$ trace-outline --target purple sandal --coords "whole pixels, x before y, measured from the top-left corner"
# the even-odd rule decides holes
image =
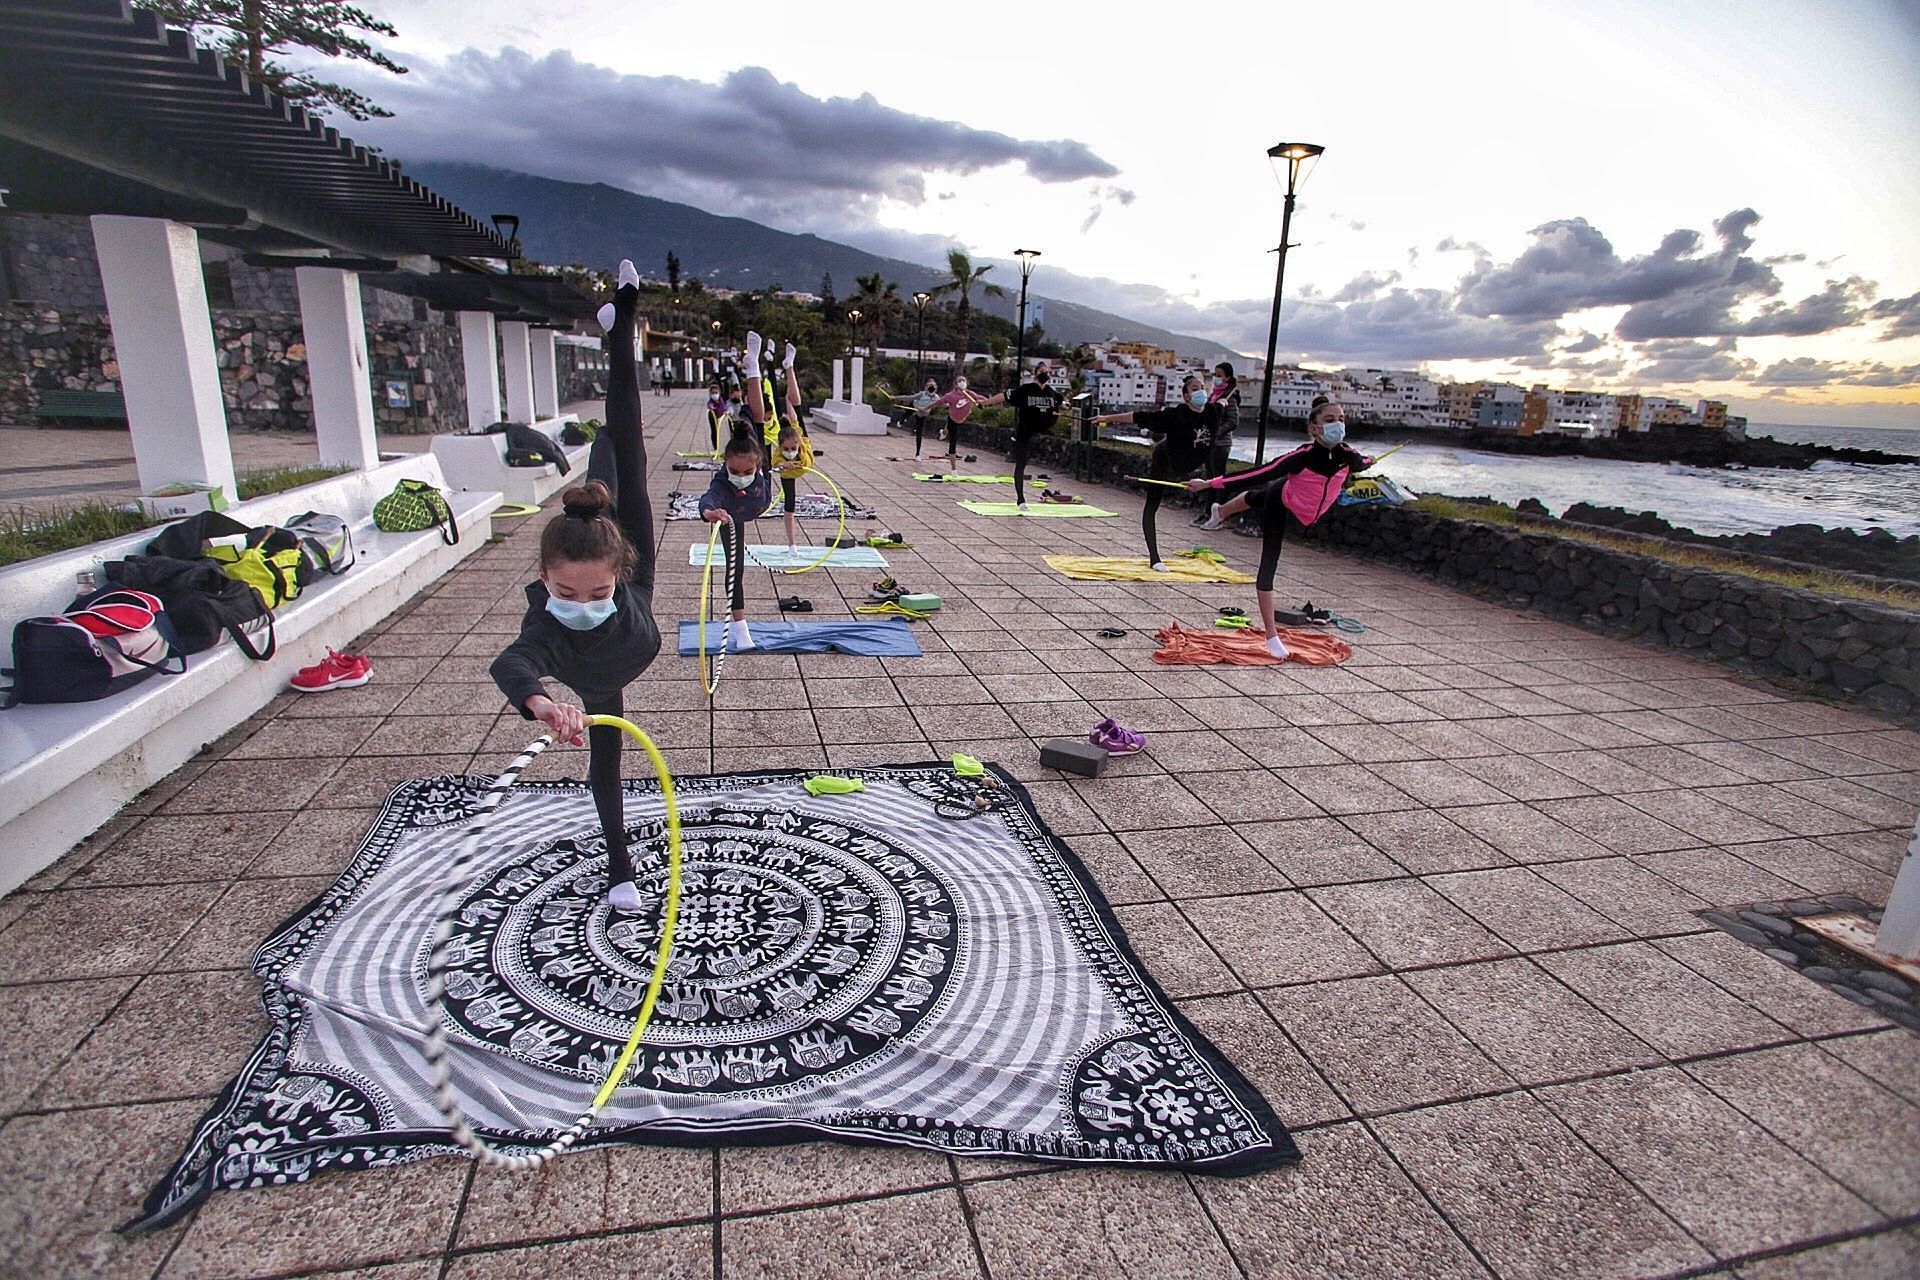
[[[1126,755],[1137,754],[1144,750],[1145,743],[1143,734],[1119,725],[1110,718],[1105,718],[1097,724],[1088,736],[1088,741],[1104,750],[1110,755]]]

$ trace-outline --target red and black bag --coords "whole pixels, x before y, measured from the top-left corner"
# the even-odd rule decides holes
[[[111,587],[81,599],[64,614],[23,619],[14,629],[13,666],[2,673],[14,677],[13,686],[0,692],[0,708],[20,703],[66,703],[92,701],[109,697],[159,674],[178,674],[186,670],[186,661],[161,600],[144,592]]]

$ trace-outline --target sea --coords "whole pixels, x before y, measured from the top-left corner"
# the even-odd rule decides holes
[[[1533,457],[1476,451],[1419,438],[1382,462],[1380,471],[1416,493],[1466,497],[1486,496],[1511,505],[1532,496],[1558,515],[1575,502],[1653,512],[1677,526],[1703,534],[1765,533],[1788,524],[1814,524],[1826,528],[1883,529],[1899,537],[1920,534],[1920,464],[1865,466],[1822,460],[1806,470],[1756,468],[1737,470],[1567,457]],[[1753,423],[1748,434],[1783,441],[1869,449],[1920,457],[1920,428],[1853,428]],[[1364,427],[1350,427],[1349,442],[1364,453],[1383,453],[1390,443],[1369,444]],[[1255,447],[1250,431],[1237,436],[1233,456],[1250,461]],[[1296,442],[1290,433],[1278,445],[1284,451]],[[1269,437],[1267,457],[1274,457],[1276,441]]]

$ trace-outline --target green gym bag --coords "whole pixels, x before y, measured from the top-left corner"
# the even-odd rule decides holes
[[[437,528],[447,546],[457,544],[459,540],[457,525],[446,499],[435,487],[423,481],[403,478],[394,491],[376,503],[373,510],[373,518],[377,528],[389,532],[409,532]]]
[[[300,595],[305,559],[297,538],[285,530],[270,525],[248,530],[245,546],[210,544],[205,551],[205,557],[218,562],[224,573],[254,587],[269,611]]]

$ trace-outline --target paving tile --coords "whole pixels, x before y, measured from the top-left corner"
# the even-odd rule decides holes
[[[1426,882],[1520,952],[1623,940],[1627,932],[1528,868],[1513,867],[1426,877]]]
[[[1883,1088],[1814,1045],[1801,1044],[1687,1064],[1686,1072],[1887,1215],[1904,1216],[1920,1211],[1920,1107]]]
[[[633,1229],[710,1216],[713,1212],[713,1153],[706,1150],[633,1146],[619,1146],[569,1154],[530,1176],[477,1168],[460,1219],[456,1244],[460,1248],[519,1243]]]
[[[1911,1033],[1903,1029],[1882,1031],[1820,1041],[1822,1050],[1839,1059],[1881,1086],[1916,1104],[1920,1104],[1920,1054],[1915,1053]]]
[[[1344,760],[1362,764],[1429,759],[1435,754],[1426,747],[1416,745],[1397,731],[1372,724],[1324,726],[1305,731],[1310,740],[1322,745],[1322,758],[1283,762],[1302,764],[1337,763]]]
[[[1658,940],[1654,945],[1726,991],[1800,1034],[1811,1036],[1886,1026],[1889,1021],[1875,1012],[1840,997],[1821,984],[1725,933],[1717,931]]]
[[[1711,1257],[1676,1228],[1653,1203],[1587,1148],[1545,1108],[1528,1096],[1511,1094],[1412,1112],[1374,1121],[1375,1133],[1467,1240],[1507,1280],[1573,1280],[1577,1277],[1618,1277],[1662,1274],[1708,1263]]]
[[[64,881],[64,887],[155,884],[199,880],[226,880],[242,873],[274,837],[289,825],[289,814],[281,811],[243,812],[146,817],[88,865]]]
[[[1914,806],[1904,799],[1889,795],[1844,779],[1828,779],[1777,783],[1779,789],[1872,827],[1888,827],[1910,825],[1914,817]]]
[[[1414,875],[1509,865],[1510,860],[1489,844],[1472,835],[1440,813],[1423,809],[1404,812],[1349,814],[1341,821]]]
[[[825,1204],[895,1192],[950,1185],[952,1174],[945,1155],[915,1148],[816,1142],[770,1147],[729,1147],[718,1151],[720,1212],[728,1215]]]
[[[1371,771],[1424,805],[1436,807],[1497,803],[1508,798],[1505,793],[1444,760],[1424,760],[1399,763],[1385,763],[1371,766]]]
[[[1488,1275],[1457,1236],[1361,1124],[1340,1124],[1296,1136],[1304,1157],[1298,1165],[1245,1178],[1196,1180],[1196,1187],[1245,1272],[1257,1280],[1310,1277],[1448,1280]]]
[[[1129,832],[1172,828],[1190,830],[1212,826],[1216,816],[1206,801],[1175,779],[1157,777],[1073,779],[1068,784],[1113,832]],[[1195,779],[1195,786],[1210,791],[1212,781],[1204,776]]]
[[[1743,1263],[1734,1274],[1741,1280],[1909,1280],[1920,1272],[1920,1228],[1909,1226],[1759,1261]]]
[[[34,911],[0,932],[0,981],[13,983],[145,973],[224,892],[225,885],[209,882],[154,886],[134,894],[121,889],[73,889],[48,893]]]
[[[1527,864],[1601,856],[1609,851],[1582,834],[1527,805],[1518,802],[1451,808],[1446,815],[1448,820],[1483,840],[1516,863]]]
[[[1816,776],[1816,771],[1804,765],[1790,761],[1757,745],[1744,742],[1710,740],[1685,743],[1682,748],[1688,753],[1721,765],[1757,782],[1776,782],[1801,779]]]
[[[707,1280],[715,1274],[712,1227],[702,1224],[603,1236],[592,1239],[466,1254],[451,1259],[445,1273],[446,1280],[522,1280],[527,1277],[594,1276],[645,1276],[652,1280]],[[388,1280],[383,1269],[379,1280]]]
[[[1190,1185],[1178,1175],[1118,1170],[1076,1170],[971,1186],[967,1194],[983,1260],[995,1280],[1107,1280],[1111,1277],[1184,1277],[1232,1280],[1241,1275]]]
[[[1697,1239],[1723,1258],[1775,1248],[1806,1238],[1868,1226],[1878,1219],[1878,1212],[1678,1069],[1667,1068],[1621,1075],[1542,1090],[1537,1096],[1616,1168]]]
[[[1422,807],[1413,799],[1361,765],[1276,769],[1281,780],[1325,811],[1334,814],[1374,814],[1392,810],[1410,810]]]
[[[980,1266],[956,1191],[942,1190],[820,1208],[727,1220],[722,1224],[719,1274],[734,1280],[785,1280],[800,1276],[829,1280],[979,1280]]]
[[[1391,969],[1501,957],[1512,954],[1512,948],[1417,879],[1404,879],[1322,887],[1307,891],[1309,897]]]
[[[1630,805],[1706,842],[1729,843],[1773,839],[1788,834],[1780,828],[1759,819],[1744,810],[1715,800],[1708,792],[1675,790],[1631,795],[1624,798]]]
[[[1104,833],[1107,827],[1069,783],[1064,781],[1033,781],[1025,784],[1030,799],[1037,814],[1056,835],[1066,836],[1087,833]]]
[[[468,754],[373,757],[361,757],[345,761],[311,800],[311,808],[349,808],[383,805],[396,787],[410,780],[441,775],[464,776],[468,771]],[[523,776],[530,778],[566,776],[566,771],[585,772],[584,751],[579,762],[571,760],[572,751],[551,751],[541,757]],[[524,736],[513,750],[524,748],[537,734]]]
[[[163,814],[208,813],[222,814],[234,811],[237,797],[244,797],[249,810],[297,810],[314,797],[335,771],[332,757],[311,758],[298,768],[290,768],[281,760],[225,760],[216,762],[158,808]]]
[[[1539,956],[1538,963],[1635,1034],[1673,1059],[1773,1044],[1794,1038],[1791,1031],[1650,945],[1638,942]]]
[[[1398,877],[1405,869],[1332,818],[1308,818],[1289,821],[1251,824],[1239,828],[1239,834],[1294,883],[1302,886]]]
[[[1696,837],[1618,799],[1604,796],[1536,801],[1533,806],[1549,816],[1603,844],[1617,853],[1634,854],[1689,847],[1715,842],[1710,838]]]
[[[0,1116],[15,1111],[115,1007],[134,986],[132,978],[118,978],[0,986],[0,1025],[6,1028],[5,1038],[0,1040]]]
[[[1349,1118],[1352,1113],[1283,1032],[1263,1006],[1250,994],[1193,998],[1179,1002],[1178,1009],[1265,1097],[1278,1117],[1290,1128]]]
[[[1819,895],[1843,893],[1883,903],[1892,878],[1847,853],[1862,842],[1848,837],[1832,837],[1821,840],[1797,839],[1760,842],[1732,846],[1726,851],[1799,887],[1806,894]]]
[[[1154,979],[1170,998],[1236,991],[1242,984],[1172,904],[1154,903],[1117,907],[1113,911],[1131,946]],[[1208,899],[1206,904],[1235,901],[1230,899]]]
[[[1634,865],[1659,876],[1695,896],[1716,905],[1732,905],[1797,897],[1803,892],[1797,886],[1750,863],[1729,850],[1708,847],[1649,854],[1634,858]]]
[[[253,726],[247,737],[227,751],[224,758],[229,760],[274,758],[303,759],[318,757],[337,759],[352,755],[383,721],[380,716],[343,716],[338,718],[315,719],[278,718]]]
[[[146,1106],[110,1107],[13,1118],[0,1132],[0,1160],[6,1169],[5,1194],[0,1194],[0,1239],[7,1241],[6,1274],[26,1278],[66,1276],[148,1277],[179,1240],[181,1227],[128,1236],[118,1232],[176,1156],[179,1142],[204,1108],[200,1102],[172,1102]]]
[[[332,883],[332,877],[321,876],[237,881],[154,966],[157,971],[248,968],[258,947],[265,938]]]
[[[1379,972],[1382,966],[1305,895],[1293,891],[1188,901],[1180,909],[1249,987],[1298,983]]]
[[[30,1104],[38,1110],[165,1100],[200,1095],[209,1100],[231,1079],[269,1026],[260,1004],[260,981],[244,971],[156,974],[145,977],[35,1093]],[[111,1062],[112,1070],[98,1069]]]
[[[1530,1085],[1660,1062],[1661,1055],[1527,959],[1513,959],[1424,970],[1405,975],[1405,980],[1483,1051],[1517,1079]]]
[[[1168,898],[1177,899],[1255,893],[1292,887],[1287,879],[1235,832],[1218,825],[1191,829],[1123,832],[1121,842]]]
[[[1713,905],[1639,866],[1637,860],[1623,857],[1540,864],[1533,869],[1604,916],[1642,937],[1702,931],[1707,927],[1692,913]]]
[[[1069,847],[1079,859],[1109,905],[1162,901],[1165,895],[1119,838],[1109,835],[1083,835],[1073,838]]]
[[[1365,977],[1260,992],[1261,1001],[1346,1101],[1363,1115],[1513,1088],[1515,1081],[1463,1036],[1397,976]]]

